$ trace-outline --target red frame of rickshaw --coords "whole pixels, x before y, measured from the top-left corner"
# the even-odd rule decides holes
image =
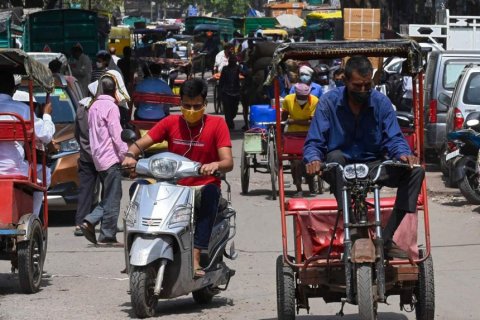
[[[18,120],[12,120],[17,123],[13,124],[15,128],[19,128],[23,134],[23,139],[19,140],[14,139],[14,135],[10,137],[0,137],[0,141],[23,141],[26,152],[26,157],[29,164],[29,171],[27,179],[19,179],[14,175],[0,175],[0,180],[5,181],[11,181],[13,185],[24,185],[32,189],[43,192],[44,199],[43,204],[43,223],[42,227],[44,230],[48,228],[48,206],[46,180],[46,158],[45,153],[43,153],[42,162],[42,182],[38,184],[37,173],[37,164],[36,141],[34,121],[33,88],[33,78],[28,80],[29,97],[30,117],[31,121],[26,121],[17,114],[13,113],[0,113],[0,115],[12,116]],[[3,125],[12,125],[12,121],[3,121],[5,123],[0,123],[0,127]],[[3,187],[0,187],[0,194],[6,192]],[[17,224],[19,221],[11,221],[12,224]],[[4,221],[3,224],[7,225],[8,221]],[[49,94],[47,94],[47,102],[49,98]]]
[[[308,268],[311,263],[315,261],[315,267],[340,266],[345,264],[340,260],[328,261],[317,261],[326,259],[324,257],[312,256],[303,263],[296,263],[291,260],[288,254],[287,216],[295,216],[299,213],[287,213],[286,208],[283,166],[280,165],[278,175],[279,200],[281,213],[282,237],[282,241],[284,261],[289,265],[295,268]],[[417,88],[417,80],[418,82],[418,92],[414,89],[413,94],[414,107],[413,105],[415,135],[415,146],[417,154],[423,167],[425,158],[423,147],[424,143],[424,118],[423,95],[423,70],[415,75],[412,80],[412,87]],[[423,181],[420,195],[423,199],[423,203],[426,253],[422,258],[413,260],[417,265],[429,258],[431,251],[431,246],[428,204],[426,182],[426,177]],[[282,154],[282,127],[277,124],[276,129],[277,156],[280,164],[284,160],[292,159],[292,156]],[[281,124],[280,92],[279,80],[275,77],[273,81],[275,98],[276,112],[276,122]],[[296,256],[294,261],[302,261],[302,254],[303,250],[299,231],[293,235]],[[411,264],[411,260],[389,260],[388,265],[402,265]],[[296,229],[299,230],[298,222],[294,220],[293,224],[297,224]],[[422,210],[417,207],[417,211]]]

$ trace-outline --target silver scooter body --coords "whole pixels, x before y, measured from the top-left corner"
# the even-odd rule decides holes
[[[193,256],[195,190],[191,187],[177,185],[176,181],[181,178],[199,176],[199,171],[201,164],[172,153],[165,152],[138,161],[136,171],[138,175],[156,178],[156,183],[150,184],[139,184],[135,190],[125,215],[125,254],[127,262],[127,271],[134,267],[140,267],[152,264],[158,269],[155,287],[155,295],[159,298],[168,299],[180,296],[207,287],[216,288],[220,286],[227,286],[233,271],[229,269],[223,261],[222,256],[234,259],[236,255],[233,244],[230,248],[231,253],[227,254],[225,250],[227,243],[235,236],[235,212],[229,204],[218,213],[212,232],[208,253],[202,256],[202,260],[207,260],[205,267],[205,277],[194,279]]]

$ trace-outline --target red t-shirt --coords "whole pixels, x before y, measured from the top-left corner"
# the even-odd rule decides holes
[[[232,146],[229,131],[225,121],[222,117],[206,115],[203,117],[204,123],[194,127],[188,127],[184,118],[180,115],[170,115],[157,123],[152,129],[148,131],[148,135],[156,142],[161,142],[165,140],[168,142],[168,151],[180,155],[184,156],[194,161],[200,162],[202,164],[208,164],[214,162],[219,161],[218,150],[219,148]],[[220,186],[220,179],[210,176],[185,178],[178,181],[179,185],[194,186],[203,185],[213,183]]]

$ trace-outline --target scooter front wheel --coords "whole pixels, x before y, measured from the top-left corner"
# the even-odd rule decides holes
[[[130,276],[131,300],[132,306],[137,317],[142,318],[153,317],[158,303],[158,298],[154,295],[154,291],[157,271],[154,264],[150,264],[146,266],[132,266]]]

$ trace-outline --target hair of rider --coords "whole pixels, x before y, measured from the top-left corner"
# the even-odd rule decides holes
[[[186,80],[180,88],[180,97],[183,98],[184,96],[192,98],[196,97],[200,95],[205,100],[207,96],[208,90],[208,84],[202,79],[197,78],[193,78],[193,79]]]

